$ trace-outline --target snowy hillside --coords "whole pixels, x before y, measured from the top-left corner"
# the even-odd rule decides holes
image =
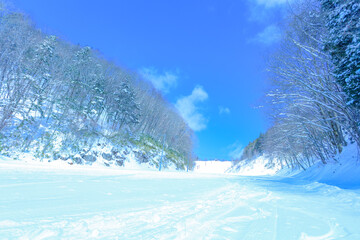
[[[235,165],[233,161],[220,161],[216,160],[210,161],[195,161],[195,166],[193,171],[199,173],[226,173],[239,175],[246,176],[253,176],[272,175],[276,174],[281,168],[280,164],[271,161],[265,157],[260,157],[250,161],[241,161]]]
[[[273,175],[277,173],[281,168],[280,164],[275,161],[272,161],[267,158],[263,156],[261,156],[257,158],[249,161],[250,160],[244,160],[239,162],[231,167],[227,172],[245,176],[254,176],[269,175]]]
[[[159,167],[163,148],[165,150],[163,168],[169,166],[183,170],[190,160],[188,159],[193,147],[193,132],[180,114],[147,79],[143,79],[139,74],[116,65],[111,61],[107,61],[99,51],[87,46],[75,45],[56,36],[43,33],[25,14],[18,12],[0,0],[0,73],[1,77],[0,90],[0,154],[16,159],[33,159],[37,161],[65,161],[71,164],[102,164],[110,167],[127,165],[134,159],[140,164]]]
[[[344,147],[342,152],[332,159],[327,159],[327,164],[324,164],[319,160],[312,166],[304,170],[300,168],[296,169],[293,169],[285,165],[281,166],[281,164],[275,160],[269,160],[266,156],[261,156],[252,160],[244,160],[239,162],[225,172],[235,174],[246,176],[274,175],[278,177],[287,177],[310,181],[314,181],[328,184],[348,188],[360,186],[360,162],[358,149],[356,144],[351,144],[345,147]]]

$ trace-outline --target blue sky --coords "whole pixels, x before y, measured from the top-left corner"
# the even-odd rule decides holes
[[[167,99],[177,107],[188,123],[195,131],[198,139],[195,152],[201,159],[229,159],[238,157],[243,147],[267,129],[269,124],[260,106],[267,86],[265,67],[265,60],[268,53],[277,46],[281,33],[278,26],[285,12],[286,0],[184,0],[180,1],[170,0],[104,0],[100,1],[78,0],[12,0],[13,6],[29,15],[39,28],[50,34],[55,34],[73,43],[98,49],[105,57],[128,69],[137,71],[150,81],[161,91]]]

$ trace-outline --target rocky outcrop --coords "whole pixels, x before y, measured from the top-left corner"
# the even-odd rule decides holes
[[[81,156],[83,160],[84,159],[87,163],[88,162],[92,163],[96,161],[97,158],[93,155],[83,155]]]

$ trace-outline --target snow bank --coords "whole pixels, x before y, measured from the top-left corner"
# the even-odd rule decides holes
[[[99,138],[95,143],[88,145],[82,145],[75,150],[69,149],[61,149],[60,147],[62,139],[52,147],[52,151],[44,155],[39,154],[39,149],[31,148],[27,152],[20,151],[17,149],[11,149],[0,153],[0,160],[2,159],[7,161],[12,160],[12,161],[16,160],[28,164],[39,162],[42,164],[51,164],[58,167],[67,165],[71,166],[82,165],[104,168],[119,168],[127,170],[157,170],[161,161],[162,169],[173,171],[178,170],[184,170],[184,161],[180,156],[173,152],[169,153],[169,149],[164,150],[149,140],[135,140],[116,144],[105,138]]]
[[[322,164],[320,161],[305,171],[292,171],[288,169],[284,169],[278,173],[280,177],[281,176],[289,176],[306,180],[319,182],[344,188],[356,188],[360,187],[360,159],[358,159],[358,150],[356,144],[352,144],[344,148],[342,153],[338,155],[335,159],[330,159],[326,165]]]
[[[359,151],[357,148],[356,144],[351,144],[345,147],[344,146],[342,153],[337,155],[334,159],[328,159],[325,165],[320,161],[305,170],[299,169],[292,169],[285,166],[282,167],[280,163],[276,161],[272,161],[267,158],[262,156],[250,161],[249,160],[241,161],[230,168],[227,172],[239,175],[248,176],[273,175],[283,178],[289,178],[307,181],[308,182],[317,182],[340,187],[343,188],[360,188],[360,166]]]
[[[69,171],[93,173],[102,175],[122,173],[129,171],[133,173],[136,172],[154,172],[159,171],[157,167],[148,163],[139,163],[135,156],[133,152],[130,152],[124,161],[123,165],[120,166],[116,164],[109,165],[107,161],[100,156],[96,160],[96,161],[90,164],[74,164],[71,159],[65,160],[52,160],[44,159],[44,162],[39,158],[34,157],[31,153],[18,153],[17,158],[15,159],[11,157],[0,155],[0,168],[5,169],[28,169],[49,170],[53,171],[60,170],[60,171],[64,170]],[[167,168],[162,168],[162,171],[169,172],[174,172],[178,170],[172,165],[167,165]]]

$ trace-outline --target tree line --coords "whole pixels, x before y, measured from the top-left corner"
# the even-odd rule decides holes
[[[255,156],[259,150],[273,159],[277,159],[289,167],[305,169],[319,160],[324,164],[338,154],[351,142],[360,146],[360,134],[359,130],[360,120],[360,14],[360,5],[358,1],[348,0],[306,0],[291,4],[284,27],[284,35],[280,45],[269,59],[267,67],[271,88],[267,95],[269,114],[272,124],[265,134],[260,137],[261,146],[257,146],[249,156]]]

